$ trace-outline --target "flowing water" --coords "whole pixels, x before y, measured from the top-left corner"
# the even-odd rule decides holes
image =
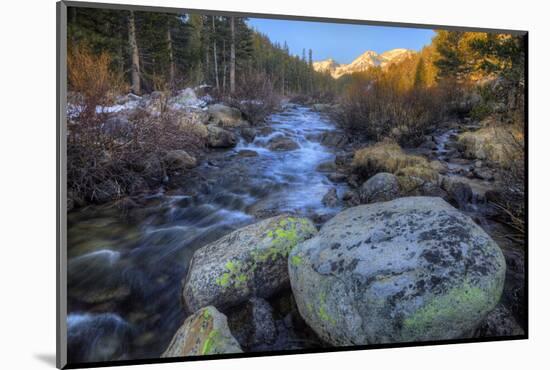
[[[190,259],[196,249],[240,227],[255,222],[258,218],[289,212],[316,218],[328,217],[339,211],[338,207],[325,207],[321,199],[329,189],[336,187],[339,194],[345,191],[345,185],[333,185],[322,172],[317,169],[320,164],[334,159],[334,154],[318,142],[322,134],[335,129],[334,124],[319,114],[302,106],[289,106],[282,112],[271,116],[268,128],[251,143],[240,142],[236,148],[212,152],[190,178],[187,185],[170,192],[162,191],[139,199],[139,207],[127,211],[113,205],[85,208],[69,214],[68,235],[68,326],[69,360],[75,362],[150,358],[159,356],[185,318],[180,302],[181,282],[186,273]],[[268,142],[283,135],[299,145],[298,149],[287,151],[272,151],[267,148]]]

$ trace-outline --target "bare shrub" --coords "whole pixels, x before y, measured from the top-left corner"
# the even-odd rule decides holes
[[[238,109],[242,112],[244,118],[254,125],[264,122],[266,118],[280,107],[280,96],[275,92],[273,84],[270,78],[266,74],[260,73],[254,73],[252,74],[244,74],[240,77],[237,90],[234,95],[224,97],[225,102],[229,105]]]
[[[442,116],[444,110],[441,91],[436,88],[419,87],[404,91],[400,91],[389,85],[374,81],[355,83],[346,91],[340,105],[340,109],[335,118],[346,129],[355,135],[360,135],[372,140],[379,141],[387,137],[391,137],[402,145],[419,145],[425,134],[430,131]]]
[[[500,211],[500,216],[501,220],[510,226],[516,233],[513,237],[524,239],[525,233],[525,144],[523,128],[522,124],[508,125],[507,130],[499,130],[497,139],[502,145],[504,153],[504,160],[499,163],[498,168],[498,179],[499,187],[497,196],[490,200],[493,205]]]
[[[123,196],[135,194],[160,184],[167,172],[162,160],[166,152],[176,149],[182,149],[193,155],[197,155],[204,146],[204,139],[199,132],[181,127],[177,116],[168,114],[153,116],[145,111],[139,110],[127,116],[109,116],[105,114],[81,115],[68,123],[68,161],[67,165],[68,175],[68,189],[75,198],[87,201],[100,203]],[[118,124],[107,125],[109,119],[120,120]]]

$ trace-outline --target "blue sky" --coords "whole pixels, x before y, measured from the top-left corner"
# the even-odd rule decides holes
[[[396,48],[405,48],[419,51],[424,46],[430,43],[431,39],[435,34],[433,30],[408,28],[342,24],[314,22],[249,18],[249,25],[268,36],[271,40],[282,44],[286,41],[292,54],[302,56],[302,48],[313,50],[313,60],[317,61],[332,58],[340,63],[349,63],[367,50],[372,50],[379,53]]]

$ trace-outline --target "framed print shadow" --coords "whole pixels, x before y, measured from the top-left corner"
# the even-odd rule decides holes
[[[90,3],[62,2],[58,3],[57,137],[58,143],[57,365],[61,368],[90,367],[518,339],[527,339],[527,233],[527,31],[520,31],[323,18]]]

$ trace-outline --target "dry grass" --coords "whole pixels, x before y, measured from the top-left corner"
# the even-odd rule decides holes
[[[393,173],[399,176],[412,176],[420,178],[427,181],[437,181],[437,171],[431,168],[429,162],[423,157],[404,153],[399,145],[388,141],[384,141],[369,147],[361,149],[355,152],[352,166],[355,172],[365,179],[379,172],[388,172]]]

